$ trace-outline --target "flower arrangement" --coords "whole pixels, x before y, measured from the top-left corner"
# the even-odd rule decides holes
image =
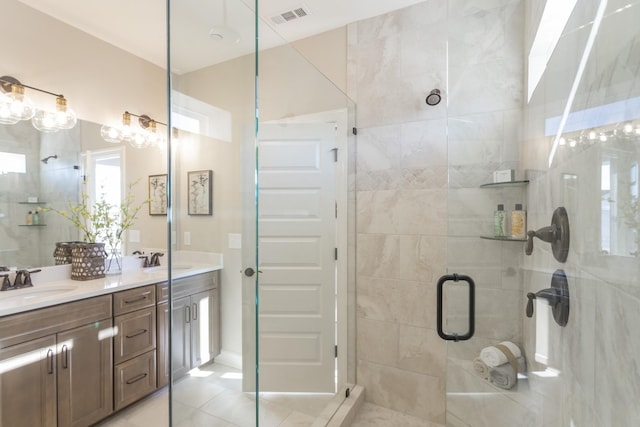
[[[110,248],[115,249],[119,247],[124,232],[133,226],[140,210],[149,201],[146,200],[136,206],[132,188],[139,180],[128,185],[127,193],[119,206],[112,204],[105,200],[105,194],[101,195],[100,199],[91,206],[89,204],[89,195],[83,192],[78,203],[68,202],[68,210],[60,210],[53,208],[37,208],[45,212],[50,211],[55,212],[74,224],[81,233],[82,239],[86,242],[94,243],[99,242],[104,243]]]

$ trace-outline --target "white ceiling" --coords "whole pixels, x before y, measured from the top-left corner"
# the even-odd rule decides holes
[[[255,45],[253,10],[254,0],[172,0],[171,5],[171,48],[172,70],[178,73],[185,73],[252,52]],[[166,2],[158,0],[18,0],[23,3],[161,67],[166,67]],[[259,27],[260,49],[268,48],[340,27],[350,23],[418,3],[425,0],[260,0],[259,7],[261,19]],[[310,12],[308,16],[277,25],[273,24],[270,17],[299,7],[303,7]],[[215,41],[209,35],[211,28],[223,25],[239,34],[240,40],[237,44],[230,41]]]

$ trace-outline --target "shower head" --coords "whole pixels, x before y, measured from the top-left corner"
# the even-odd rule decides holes
[[[431,106],[434,106],[441,102],[441,95],[440,90],[436,89],[433,89],[426,98],[426,103]]]
[[[56,155],[52,155],[47,157],[43,159],[40,160],[45,164],[48,164],[48,161],[51,159],[56,159],[59,157]]]

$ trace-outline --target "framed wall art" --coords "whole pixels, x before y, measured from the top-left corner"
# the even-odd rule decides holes
[[[213,170],[201,170],[199,171],[191,171],[187,173],[188,193],[188,215],[212,215],[213,187]]]
[[[153,175],[149,176],[149,215],[167,215],[167,174],[161,174],[159,175]]]

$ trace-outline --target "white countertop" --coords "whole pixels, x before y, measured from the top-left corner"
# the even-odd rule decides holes
[[[123,270],[122,274],[108,275],[103,278],[84,281],[80,281],[57,277],[62,270],[64,277],[70,277],[70,266],[59,266],[52,269],[57,269],[58,273],[49,276],[51,280],[38,280],[38,273],[32,275],[33,287],[0,292],[0,316],[4,316],[60,304],[111,293],[134,288],[146,285],[160,283],[168,280],[168,271],[166,266],[147,268],[135,268]],[[221,257],[219,260],[214,259],[200,262],[174,263],[172,269],[172,279],[180,278],[223,269]],[[69,275],[64,274],[68,269]]]

